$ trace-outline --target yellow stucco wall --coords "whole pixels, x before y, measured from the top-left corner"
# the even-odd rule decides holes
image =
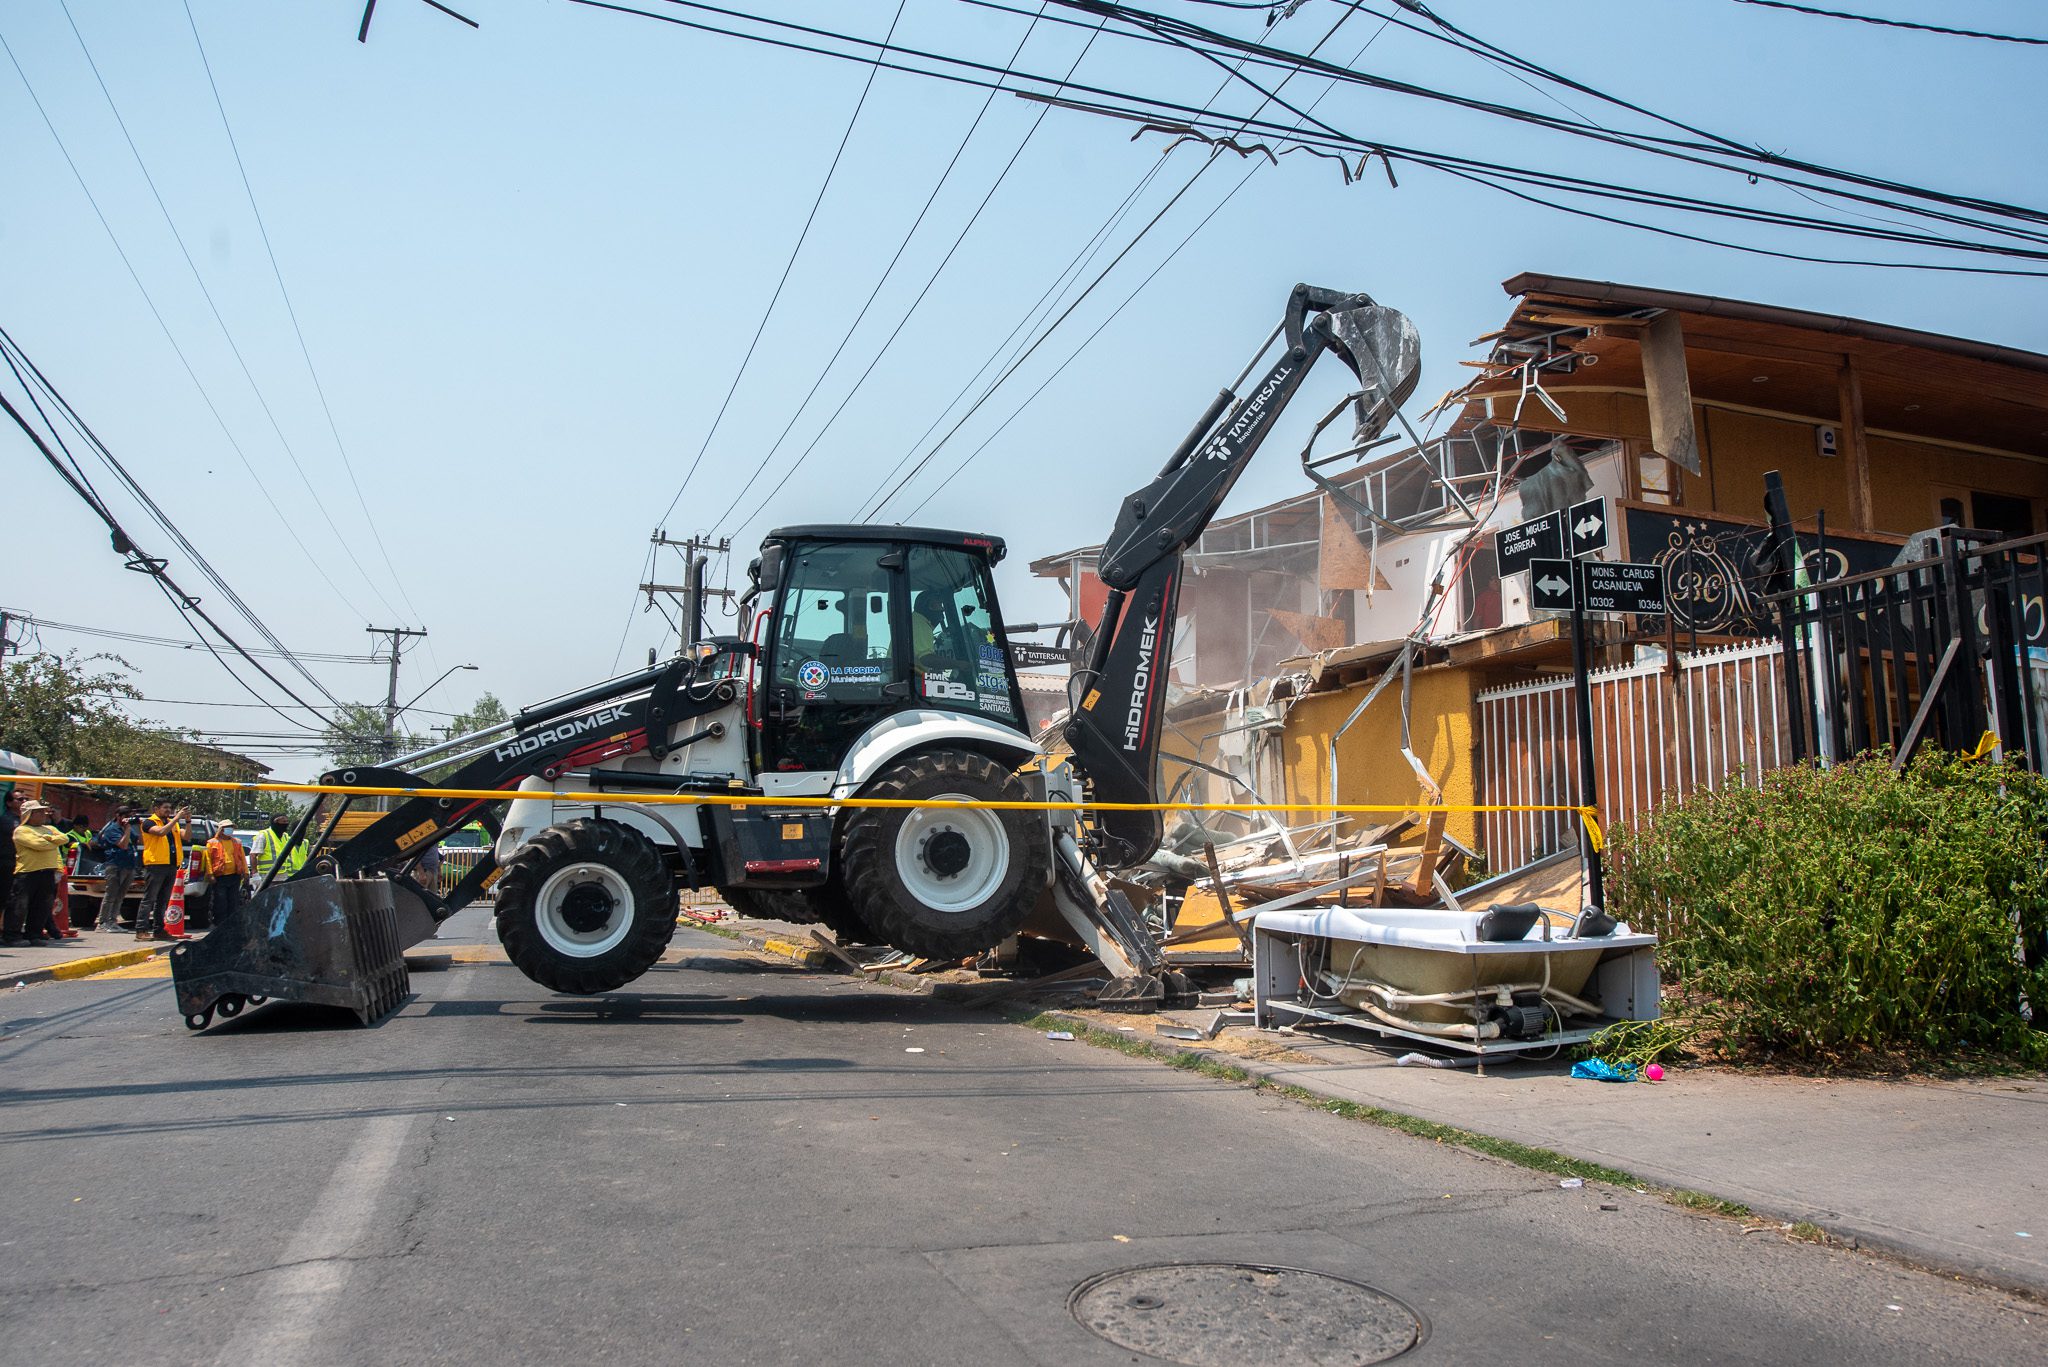
[[[1470,670],[1440,669],[1418,673],[1413,680],[1411,712],[1412,747],[1442,790],[1446,804],[1476,803],[1474,701],[1479,682]],[[1400,752],[1399,682],[1390,685],[1338,743],[1339,798],[1346,803],[1414,803],[1422,798],[1421,786]],[[1319,694],[1297,701],[1288,711],[1281,741],[1291,802],[1325,802],[1329,793],[1329,739],[1362,698],[1368,685],[1361,684],[1338,692]],[[1470,846],[1477,843],[1476,819],[1469,813],[1450,815],[1446,829],[1456,839]],[[1372,817],[1360,817],[1361,824],[1377,824]]]

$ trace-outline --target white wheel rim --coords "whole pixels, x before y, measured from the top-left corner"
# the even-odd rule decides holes
[[[555,872],[543,883],[536,898],[536,925],[543,940],[556,952],[571,958],[593,958],[608,952],[624,940],[632,927],[634,898],[622,875],[608,865],[593,862],[569,865]],[[585,920],[588,909],[600,897],[608,898],[610,904],[602,922],[590,930],[578,930],[575,922]]]
[[[981,905],[1002,885],[1010,865],[1009,839],[996,812],[970,808],[918,808],[909,810],[895,840],[895,867],[907,891],[930,909],[949,914],[965,913]],[[931,863],[933,853],[942,853],[958,837],[967,845],[966,865],[951,873],[942,872]],[[965,794],[941,794],[942,800],[971,800]]]

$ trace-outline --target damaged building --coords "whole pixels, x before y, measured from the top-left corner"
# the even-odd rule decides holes
[[[1176,796],[1214,801],[1408,805],[1416,821],[1306,812],[1181,840],[1184,855],[1212,843],[1227,860],[1307,881],[1364,839],[1438,840],[1484,871],[1512,870],[1574,846],[1578,826],[1569,812],[1457,812],[1484,804],[1568,805],[1575,800],[1568,621],[1530,608],[1528,575],[1499,573],[1493,531],[1597,497],[1605,500],[1610,558],[1661,563],[1668,575],[1670,615],[1595,622],[1594,744],[1604,820],[1625,821],[1695,787],[1788,760],[1771,617],[1752,558],[1767,528],[1761,504],[1766,471],[1781,472],[1810,583],[1891,565],[1915,533],[1949,522],[2012,538],[2041,530],[2048,477],[2048,357],[1973,341],[1757,303],[1526,273],[1504,283],[1515,304],[1502,328],[1478,340],[1472,379],[1440,400],[1426,420],[1433,434],[1329,452],[1344,415],[1333,411],[1302,458],[1311,491],[1213,523],[1189,554],[1171,677],[1167,767]],[[1089,547],[1037,559],[1033,572],[1063,581],[1075,619],[1095,620],[1104,594]],[[1403,872],[1424,892],[1428,868]],[[1453,809],[1424,826],[1430,804]]]

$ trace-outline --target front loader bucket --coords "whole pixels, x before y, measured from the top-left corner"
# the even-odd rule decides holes
[[[264,999],[322,1004],[350,1009],[367,1026],[394,1010],[410,992],[392,886],[383,878],[347,879],[319,876],[272,884],[219,923],[202,939],[177,945],[170,956],[178,1004],[189,1029],[205,1029],[216,1013],[233,1018],[247,1005]]]

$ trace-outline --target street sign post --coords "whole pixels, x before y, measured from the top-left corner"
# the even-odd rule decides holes
[[[1605,499],[1597,497],[1574,505],[1569,509],[1566,520],[1569,537],[1569,552],[1575,558],[1605,549],[1609,544],[1609,521]]]
[[[1665,569],[1659,564],[1604,561],[1593,557],[1608,546],[1610,521],[1605,498],[1593,498],[1496,533],[1497,570],[1501,576],[1528,571],[1530,608],[1570,614],[1574,704],[1579,764],[1578,802],[1585,808],[1598,807],[1597,770],[1593,739],[1589,673],[1590,650],[1586,621],[1589,613],[1667,615]],[[1583,821],[1580,839],[1587,905],[1604,911],[1604,878],[1601,858]]]
[[[1556,559],[1564,555],[1565,526],[1563,513],[1556,511],[1495,533],[1498,573],[1503,576],[1521,572],[1537,557]]]

